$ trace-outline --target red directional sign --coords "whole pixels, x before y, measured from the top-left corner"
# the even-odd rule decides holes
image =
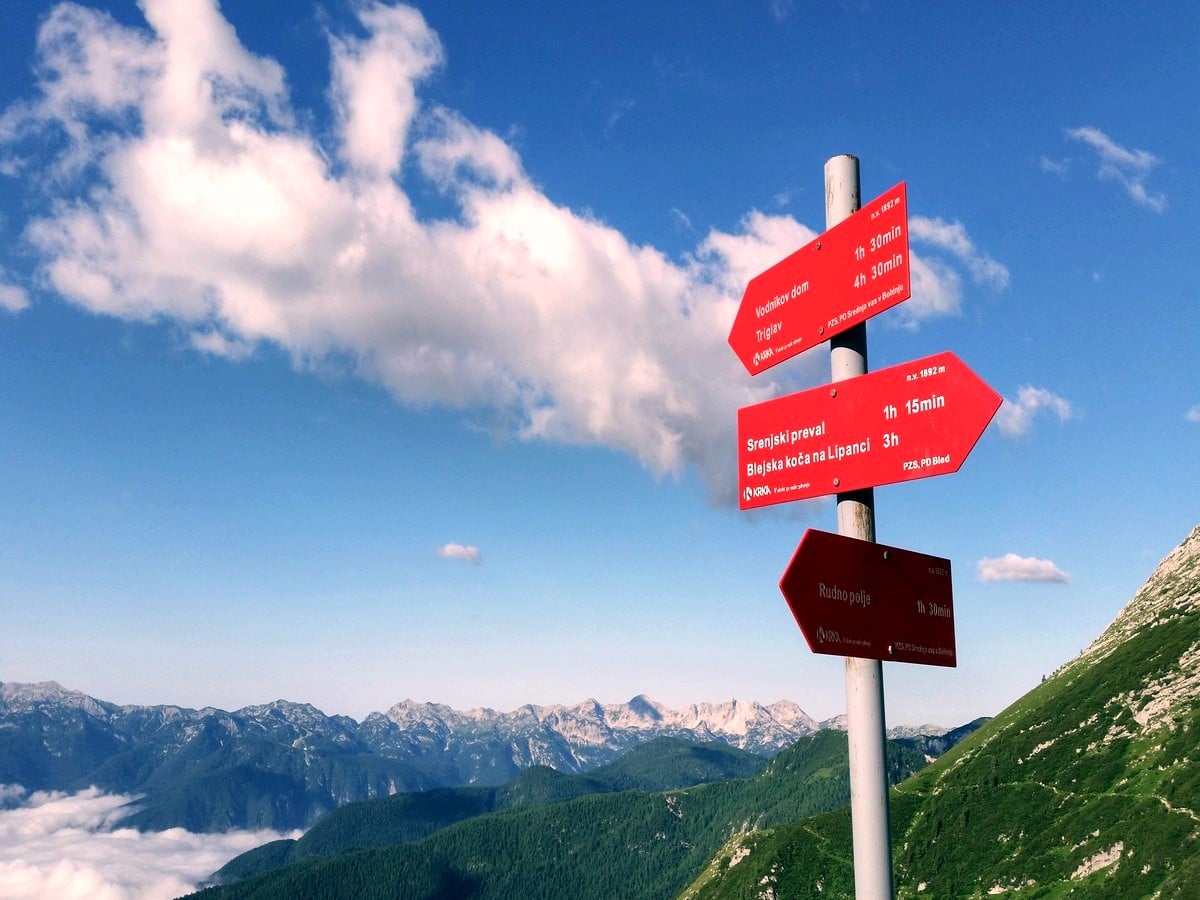
[[[739,505],[744,509],[957,472],[999,407],[1003,399],[950,351],[929,357],[738,409]]]
[[[727,341],[750,373],[756,374],[810,348],[911,297],[906,186],[903,181],[808,244],[752,279],[746,288]]]
[[[806,532],[780,581],[780,588],[813,653],[956,667],[951,570],[950,560],[811,529]]]

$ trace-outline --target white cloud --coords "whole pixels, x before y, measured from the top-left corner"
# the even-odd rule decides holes
[[[248,342],[229,338],[214,328],[193,332],[189,337],[189,343],[196,349],[202,352],[236,361],[247,358],[253,351],[253,345]]]
[[[978,573],[981,581],[1022,581],[1067,583],[1071,578],[1051,561],[1030,557],[1023,557],[1009,552],[1000,558],[982,558],[978,564]]]
[[[940,218],[913,216],[910,222],[910,232],[914,240],[937,247],[948,252],[965,265],[975,281],[998,290],[1005,290],[1010,282],[1007,268],[977,248],[961,222],[948,222]]]
[[[1060,176],[1064,176],[1068,173],[1070,166],[1070,159],[1054,160],[1044,156],[1040,156],[1039,165],[1042,171]]]
[[[788,216],[770,215],[754,210],[744,216],[736,233],[732,234],[712,230],[699,247],[697,253],[697,260],[704,269],[700,277],[711,281],[724,293],[739,300],[741,295],[750,279],[815,238],[818,233]],[[730,312],[737,310],[734,304]]]
[[[88,161],[89,134],[88,113],[101,117],[117,115],[147,100],[140,92],[163,62],[153,42],[142,32],[124,28],[107,14],[72,4],[63,4],[53,7],[38,32],[38,57],[41,63],[38,101],[14,104],[0,115],[0,171],[14,175],[28,171],[37,178],[46,160],[36,154],[25,159],[8,145],[19,144],[50,122],[59,129],[59,154],[49,172],[51,178],[80,170]]]
[[[1195,423],[1200,422],[1200,403],[1191,407],[1186,414],[1186,419],[1188,422]]]
[[[923,320],[937,316],[960,314],[962,302],[962,278],[955,266],[964,267],[973,282],[1001,292],[1008,287],[1009,273],[1005,266],[977,248],[961,222],[948,222],[938,217],[911,216],[909,223],[911,241],[929,249],[920,253],[911,252],[912,297],[899,308],[901,323],[913,328]]]
[[[271,840],[296,836],[267,831],[232,831],[221,834],[195,834],[177,828],[153,833],[118,827],[134,797],[104,794],[94,788],[74,794],[36,792],[28,795],[18,786],[0,785],[0,797],[24,800],[17,808],[0,810],[0,895],[9,900],[39,900],[53,896],[57,900],[164,900],[195,890],[199,882],[237,855]]]
[[[695,232],[696,230],[690,218],[682,210],[673,207],[670,211],[670,215],[680,229],[690,232]]]
[[[616,102],[609,114],[606,121],[604,131],[606,138],[611,138],[613,132],[616,127],[636,106],[636,101],[630,100],[621,100]]]
[[[1043,388],[1025,386],[1020,389],[1015,401],[1006,397],[997,413],[994,421],[1001,434],[1010,437],[1021,437],[1029,432],[1037,415],[1044,413],[1057,417],[1060,422],[1068,421],[1073,417],[1074,413],[1069,401]]]
[[[29,306],[29,301],[27,293],[21,287],[0,281],[0,309],[12,313],[18,313]]]
[[[417,10],[405,7],[390,7],[375,3],[361,3],[358,8],[359,20],[371,36],[365,39],[331,36],[333,53],[332,94],[340,123],[343,156],[349,164],[367,176],[388,176],[399,170],[409,129],[417,111],[416,83],[442,61],[442,53],[438,40]]]
[[[16,784],[0,784],[0,809],[15,805],[24,800],[28,792],[22,785]]]
[[[419,87],[444,60],[439,41],[416,10],[368,2],[355,4],[362,32],[330,36],[332,132],[296,124],[281,67],[242,48],[213,1],[145,0],[148,32],[76,6],[56,6],[43,25],[38,51],[39,96],[0,115],[0,155],[19,170],[52,152],[55,176],[32,181],[48,214],[27,224],[24,237],[41,258],[41,275],[62,297],[91,311],[133,320],[175,320],[197,350],[239,360],[261,341],[282,346],[300,368],[340,359],[405,403],[485,410],[523,439],[606,446],[631,455],[659,477],[697,468],[715,501],[731,502],[736,488],[735,409],[778,393],[785,382],[825,379],[825,365],[791,366],[785,375],[750,380],[725,341],[746,281],[816,236],[793,218],[751,212],[732,234],[713,229],[683,262],[636,244],[592,216],[558,206],[534,185],[509,142],[442,107],[422,108]],[[920,238],[943,256],[915,257],[910,322],[959,310],[963,267],[974,281],[1002,287],[1008,272],[973,246],[962,224],[925,219]],[[397,178],[403,164],[406,179],[427,181],[457,207],[452,217],[423,221]]]
[[[456,183],[464,180],[473,181],[494,189],[510,189],[525,179],[520,160],[510,146],[494,133],[475,128],[451,110],[439,107],[432,110],[424,122],[424,135],[414,147],[422,172],[444,190],[454,191]]]
[[[1165,210],[1167,203],[1165,195],[1160,193],[1150,193],[1145,186],[1145,180],[1153,169],[1161,164],[1162,160],[1146,150],[1125,148],[1117,144],[1101,130],[1090,126],[1065,130],[1069,138],[1080,141],[1093,149],[1099,157],[1100,165],[1097,175],[1102,179],[1114,181],[1123,186],[1130,197],[1138,204],[1160,213]]]
[[[910,251],[910,268],[912,291],[911,299],[899,307],[900,322],[906,327],[914,328],[922,321],[937,316],[952,316],[961,314],[963,289],[961,276],[950,264],[936,257],[926,257]]]
[[[457,543],[448,543],[439,548],[438,553],[442,558],[457,559],[479,565],[482,561],[480,551],[476,546],[464,545]]]
[[[795,11],[795,0],[770,0],[769,4],[772,17],[775,21],[781,23],[787,20]]]

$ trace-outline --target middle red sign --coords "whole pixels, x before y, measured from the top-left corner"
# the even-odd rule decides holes
[[[1002,398],[951,352],[943,352],[929,357],[738,409],[739,506],[746,509],[956,472],[1000,406]]]

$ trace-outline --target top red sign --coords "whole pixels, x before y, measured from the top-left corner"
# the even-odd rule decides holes
[[[911,297],[906,185],[903,181],[808,244],[750,280],[727,340],[749,373],[756,374],[821,343]]]

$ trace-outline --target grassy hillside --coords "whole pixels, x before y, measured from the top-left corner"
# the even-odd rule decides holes
[[[1200,699],[1200,527],[1165,560],[1113,624],[1087,651],[953,750],[893,792],[893,825],[897,896],[917,898],[1014,897],[1200,897]],[[848,816],[845,812],[730,841],[684,895],[690,900],[765,897],[853,897]]]
[[[755,775],[769,763],[765,758],[722,744],[696,744],[676,738],[658,738],[630,751],[620,759],[583,775],[567,775],[539,765],[526,770],[502,787],[449,788],[409,793],[344,805],[317,823],[300,840],[276,841],[238,856],[214,875],[214,883],[230,883],[288,863],[355,849],[383,847],[419,840],[447,826],[473,817],[516,808],[563,801],[591,794],[632,790],[660,791]]]
[[[469,897],[484,900],[506,898],[661,898],[676,895],[731,835],[795,820],[848,802],[849,792],[845,734],[820,731],[779,755],[757,776],[665,792],[631,791],[598,795],[481,816],[442,829],[420,841],[382,849],[361,850],[299,862],[234,885],[203,892],[204,898],[412,898]],[[907,748],[893,747],[889,756],[890,777],[896,782],[925,764],[924,756]]]

